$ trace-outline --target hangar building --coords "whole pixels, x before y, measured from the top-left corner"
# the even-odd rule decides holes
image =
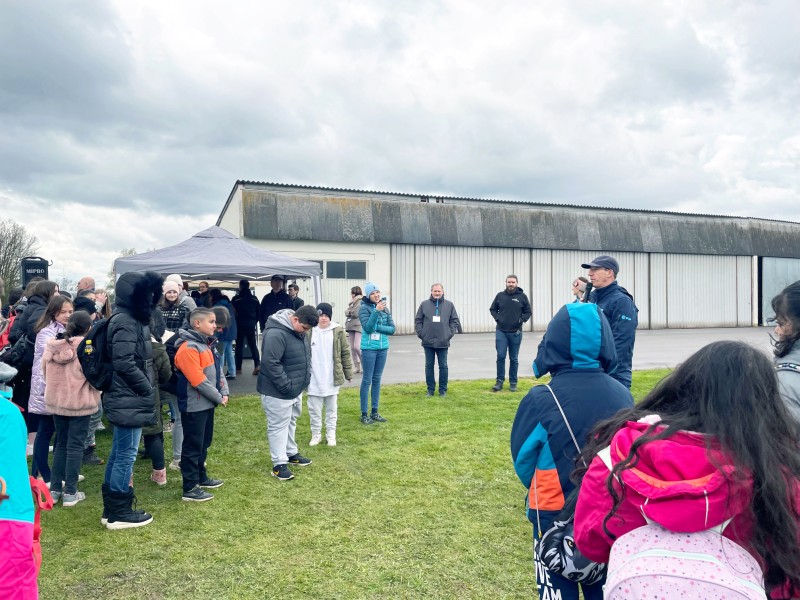
[[[323,299],[334,305],[334,320],[343,324],[351,286],[374,280],[389,297],[398,333],[413,333],[415,309],[428,296],[431,283],[440,282],[458,310],[465,332],[492,332],[495,326],[488,309],[496,293],[504,287],[505,276],[514,272],[533,305],[533,316],[525,330],[543,330],[559,307],[572,300],[570,290],[572,278],[586,273],[579,266],[600,254],[612,254],[620,263],[619,283],[633,294],[639,309],[639,328],[749,327],[764,324],[772,315],[769,300],[788,283],[800,279],[800,223],[763,219],[547,204],[533,202],[447,197],[236,181],[216,224],[257,246],[299,258],[318,261],[323,267]],[[298,281],[302,298],[313,298],[309,283]]]

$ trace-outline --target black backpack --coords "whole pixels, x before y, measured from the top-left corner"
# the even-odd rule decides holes
[[[113,377],[113,368],[108,347],[108,326],[112,317],[99,320],[79,344],[77,350],[78,359],[85,377],[92,387],[100,391],[106,391],[110,389]]]

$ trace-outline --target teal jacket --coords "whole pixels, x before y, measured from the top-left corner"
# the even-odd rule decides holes
[[[388,336],[395,334],[395,326],[391,314],[387,311],[376,311],[376,305],[365,296],[362,301],[359,311],[359,319],[362,325],[361,346],[361,350],[379,350],[388,349],[389,345]],[[379,334],[379,339],[372,339],[375,333]]]

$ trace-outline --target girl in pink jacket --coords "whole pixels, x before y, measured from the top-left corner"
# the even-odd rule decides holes
[[[623,411],[596,427],[582,453],[589,467],[583,475],[574,521],[576,545],[588,559],[607,563],[612,546],[619,537],[646,524],[644,515],[665,529],[675,532],[701,532],[733,519],[722,534],[748,551],[762,567],[766,589],[773,598],[793,598],[800,589],[800,456],[796,440],[800,438],[800,426],[791,419],[780,396],[777,379],[767,356],[742,342],[715,342],[698,351],[666,378],[634,409]],[[610,452],[611,472],[598,454]]]
[[[70,507],[85,499],[85,494],[76,490],[84,452],[84,446],[91,416],[97,411],[100,403],[100,393],[89,384],[84,376],[77,355],[77,348],[92,325],[92,318],[84,311],[77,311],[70,316],[64,332],[48,342],[42,357],[42,369],[45,380],[44,398],[47,410],[53,417],[57,436],[55,445],[50,489],[54,504],[63,496],[63,507]]]

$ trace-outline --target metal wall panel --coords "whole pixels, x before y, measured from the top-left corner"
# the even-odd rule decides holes
[[[542,249],[532,249],[531,254],[531,278],[522,286],[532,305],[532,326],[534,331],[544,331],[553,314],[552,308],[554,295],[552,282],[553,264],[553,255],[555,251]]]
[[[765,324],[767,320],[774,316],[771,306],[771,299],[788,285],[800,279],[800,259],[783,258],[763,257],[761,267],[761,323]]]
[[[668,320],[669,310],[667,300],[667,254],[653,253],[649,255],[649,277],[650,275],[648,295],[649,303],[650,325],[650,329],[662,329],[668,327]]]
[[[737,326],[752,326],[756,324],[752,317],[752,291],[753,283],[752,262],[752,257],[744,256],[736,256],[737,285]]]
[[[737,260],[735,256],[712,256],[667,254],[667,302],[669,307],[668,328],[715,327],[733,327],[737,325]]]
[[[638,318],[638,329],[650,329],[650,312],[649,307],[650,303],[649,296],[650,284],[649,255],[646,253],[634,253],[634,285],[630,288],[626,288],[633,294],[637,308],[639,309]]]
[[[533,302],[529,294],[532,284],[534,280],[531,274],[532,270],[531,250],[527,249],[513,249],[513,268],[512,273],[517,275],[518,279],[518,285],[521,287],[531,303]],[[531,318],[523,327],[523,331],[532,331],[534,321],[533,314]],[[527,290],[522,284],[522,281],[529,281]]]
[[[391,288],[392,292],[389,299],[390,309],[395,325],[397,334],[406,334],[414,332],[414,317],[416,309],[415,300],[416,293],[415,286],[415,275],[416,271],[415,256],[415,246],[409,245],[391,244]],[[374,274],[372,280],[388,279],[388,274]]]

